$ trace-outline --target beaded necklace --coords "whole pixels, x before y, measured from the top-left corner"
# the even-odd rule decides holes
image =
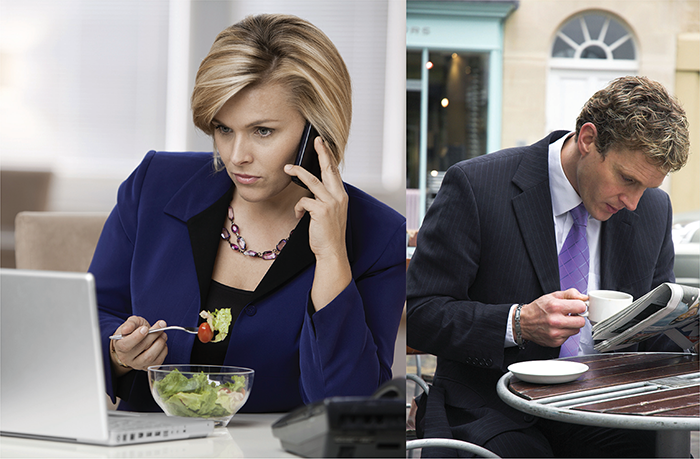
[[[228,206],[228,219],[232,222],[230,227],[231,233],[224,227],[222,228],[221,237],[222,239],[227,241],[232,249],[247,256],[261,258],[267,260],[273,260],[277,257],[288,241],[294,231],[292,230],[287,238],[280,240],[273,250],[261,252],[257,252],[247,248],[246,242],[240,234],[240,228],[234,222],[234,213],[232,207]],[[232,236],[235,236],[235,241]]]

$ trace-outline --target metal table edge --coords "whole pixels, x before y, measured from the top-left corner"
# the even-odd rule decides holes
[[[680,430],[685,431],[700,430],[700,418],[657,416],[649,416],[625,414],[598,413],[579,410],[574,410],[542,405],[536,402],[526,400],[512,392],[508,387],[513,374],[509,371],[500,378],[497,384],[497,394],[507,404],[519,410],[542,418],[576,424],[614,428],[623,428],[645,430]]]

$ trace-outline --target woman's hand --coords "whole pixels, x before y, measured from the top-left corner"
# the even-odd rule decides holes
[[[314,196],[300,198],[295,207],[296,218],[301,218],[305,211],[309,213],[311,219],[309,227],[309,243],[317,261],[314,280],[311,293],[311,298],[315,308],[318,311],[332,301],[350,282],[352,277],[346,249],[346,233],[348,198],[339,171],[321,137],[314,139],[314,147],[319,156],[322,181],[300,166],[286,165],[285,170],[289,175],[296,176],[305,183]]]
[[[142,370],[147,370],[148,366],[162,364],[167,354],[167,336],[164,331],[148,334],[150,328],[161,328],[166,326],[165,321],[161,320],[155,323],[153,327],[143,317],[131,316],[116,330],[114,334],[122,334],[122,339],[110,342],[110,355],[113,370],[117,376],[123,375],[133,369]]]

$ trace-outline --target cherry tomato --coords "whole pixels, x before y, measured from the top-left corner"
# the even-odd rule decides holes
[[[207,322],[203,322],[199,327],[197,335],[199,339],[202,343],[207,343],[211,341],[213,337],[213,332],[210,326]]]

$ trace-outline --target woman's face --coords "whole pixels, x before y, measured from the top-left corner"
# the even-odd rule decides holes
[[[228,100],[213,119],[215,143],[229,175],[236,185],[237,192],[245,201],[258,202],[278,199],[288,194],[283,192],[289,187],[299,188],[283,170],[284,165],[293,163],[297,152],[305,122],[301,114],[289,104],[288,89],[278,84],[264,84],[259,86],[247,87]]]

